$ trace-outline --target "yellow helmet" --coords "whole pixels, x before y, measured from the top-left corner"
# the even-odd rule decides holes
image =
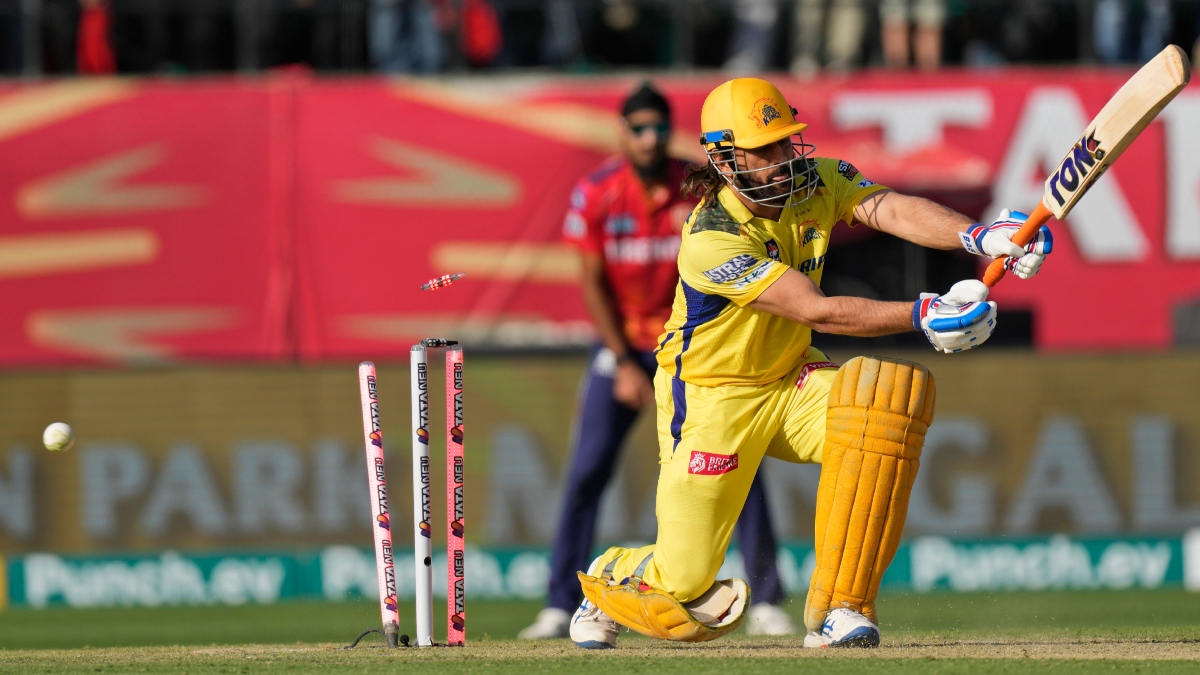
[[[723,83],[711,92],[703,104],[701,115],[701,142],[712,165],[731,188],[752,202],[775,207],[785,206],[788,202],[799,203],[811,196],[819,183],[816,173],[816,164],[807,160],[814,149],[810,143],[792,141],[792,156],[784,161],[751,171],[740,167],[733,148],[750,149],[763,147],[801,134],[808,126],[795,120],[795,109],[790,107],[778,89],[770,83],[756,78],[740,78]],[[752,185],[750,175],[785,167],[791,176],[790,188],[780,191],[781,183]]]
[[[723,142],[730,143],[739,148],[758,148],[800,133],[807,128],[807,124],[796,122],[794,109],[790,107],[779,90],[769,82],[755,78],[739,78],[721,84],[709,94],[703,105],[701,114],[702,142],[706,145]]]

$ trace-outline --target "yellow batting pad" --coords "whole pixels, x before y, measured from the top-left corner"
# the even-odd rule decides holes
[[[606,568],[600,577],[594,577],[582,572],[578,574],[585,597],[618,623],[643,635],[672,641],[699,642],[716,639],[740,627],[750,603],[750,590],[743,580],[737,579],[716,581],[705,594],[685,606],[667,592],[645,586],[637,575],[618,585],[613,579],[610,568]],[[645,561],[639,569],[644,569]]]
[[[830,609],[842,607],[860,612],[877,624],[875,601],[881,579],[898,546],[926,432],[933,418],[935,391],[932,375],[921,364],[876,357],[858,357],[841,366],[830,389],[823,460],[816,507],[815,538],[816,565],[806,603],[805,622],[809,630],[819,631]]]

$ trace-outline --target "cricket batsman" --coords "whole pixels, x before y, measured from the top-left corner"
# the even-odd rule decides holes
[[[910,303],[824,296],[819,286],[833,225],[861,224],[932,249],[964,247],[973,254],[1002,259],[1023,280],[1035,275],[1053,243],[1046,227],[1026,248],[1010,241],[1026,216],[1006,210],[988,226],[925,199],[903,195],[868,180],[849,162],[815,157],[800,135],[806,129],[775,85],[755,78],[729,80],[712,91],[703,104],[701,141],[710,160],[687,175],[683,187],[702,199],[684,225],[678,263],[680,277],[671,317],[658,341],[654,387],[660,449],[656,544],[640,548],[611,547],[579,575],[585,599],[572,618],[570,638],[583,648],[614,648],[620,624],[652,637],[683,641],[713,640],[739,627],[751,601],[749,587],[740,579],[716,580],[735,523],[763,457],[823,464],[814,518],[816,564],[805,605],[806,647],[877,646],[880,640],[875,604],[880,580],[897,550],[927,428],[934,417],[935,389],[931,373],[919,364],[879,357],[855,357],[840,367],[811,344],[812,331],[870,337],[920,329],[938,352],[957,352],[981,346],[995,330],[996,306],[979,280],[962,280],[943,295],[926,294]]]
[[[602,341],[593,351],[589,370],[581,391],[561,515],[553,542],[547,603],[533,623],[519,634],[522,639],[567,638],[572,614],[582,598],[577,573],[593,556],[594,534],[601,497],[612,476],[624,442],[641,410],[654,405],[653,376],[658,367],[653,351],[670,314],[679,277],[676,269],[682,224],[697,202],[680,194],[685,164],[668,156],[667,147],[672,128],[670,102],[649,82],[641,84],[621,104],[620,155],[607,160],[576,184],[564,222],[564,239],[579,250],[583,298]],[[755,603],[749,610],[747,629],[752,634],[794,634],[791,618],[779,605],[785,598],[776,563],[776,544],[761,478],[752,482],[737,528]]]

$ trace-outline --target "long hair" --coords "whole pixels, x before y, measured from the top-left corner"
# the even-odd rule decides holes
[[[712,161],[708,161],[702,164],[689,164],[686,168],[686,173],[681,185],[681,195],[698,197],[704,207],[710,207],[715,203],[716,197],[721,188],[727,185],[727,181],[718,171]],[[727,154],[723,151],[720,155]],[[731,155],[732,151],[726,151]]]

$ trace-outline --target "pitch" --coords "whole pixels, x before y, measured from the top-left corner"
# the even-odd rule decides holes
[[[11,673],[75,672],[226,673],[259,672],[420,672],[424,674],[474,672],[520,673],[563,672],[592,673],[632,672],[677,673],[794,673],[799,666],[807,673],[877,673],[883,658],[890,673],[1059,673],[1092,672],[1188,673],[1200,670],[1200,604],[1192,593],[1159,591],[981,594],[884,595],[879,603],[885,644],[878,650],[802,650],[798,638],[752,638],[737,634],[716,642],[692,645],[659,642],[624,633],[619,649],[603,653],[583,653],[565,640],[535,643],[515,641],[515,634],[540,609],[537,602],[473,602],[466,649],[390,650],[374,647],[345,651],[340,648],[361,628],[379,620],[374,603],[294,603],[269,606],[95,610],[14,610],[0,615],[0,670]],[[799,598],[788,606],[798,619],[803,604]],[[401,630],[409,630],[407,614]]]

